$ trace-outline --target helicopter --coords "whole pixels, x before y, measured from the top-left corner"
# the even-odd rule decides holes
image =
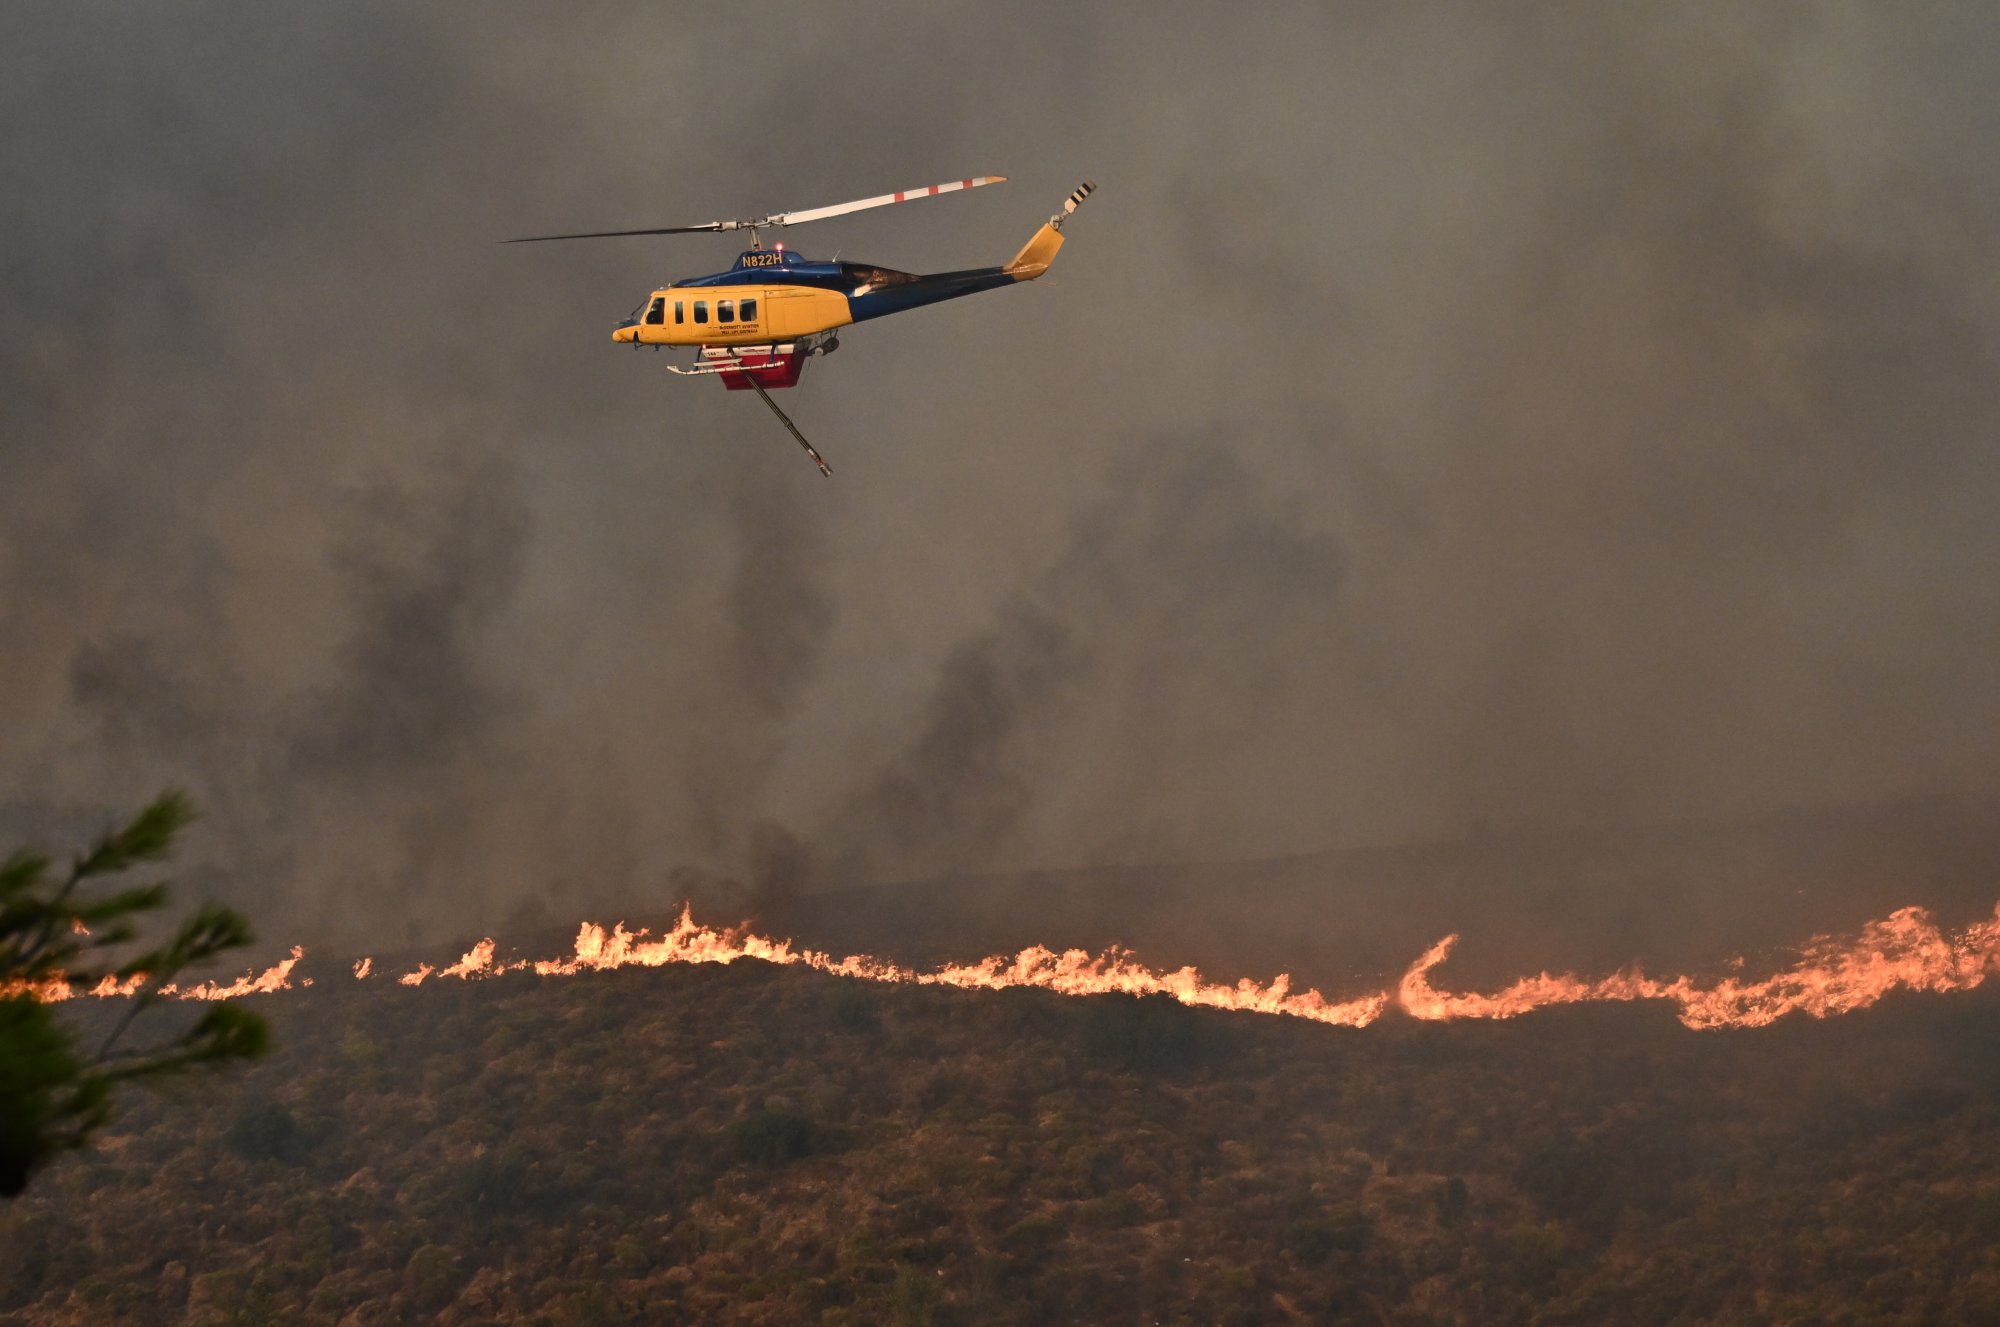
[[[768,392],[797,385],[807,360],[838,349],[837,328],[1041,277],[1063,244],[1062,226],[1097,186],[1085,180],[1014,257],[1004,265],[933,274],[916,274],[862,263],[812,260],[778,243],[767,251],[761,244],[762,231],[1004,182],[1005,176],[979,176],[818,208],[674,227],[523,237],[500,242],[512,243],[748,230],[751,244],[727,271],[674,281],[658,289],[613,328],[612,340],[622,344],[694,348],[693,364],[667,366],[678,376],[718,376],[729,391],[754,390],[827,477],[831,468]]]

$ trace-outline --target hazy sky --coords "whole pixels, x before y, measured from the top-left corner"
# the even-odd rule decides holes
[[[62,4],[0,8],[0,828],[66,834],[177,783],[209,810],[194,846],[213,888],[283,926],[454,932],[541,894],[562,914],[716,878],[822,885],[1041,864],[1220,859],[1433,838],[1746,817],[1788,806],[2000,797],[2000,17],[1985,5],[838,4]],[[825,481],[753,398],[666,374],[666,356],[613,348],[609,329],[657,282],[727,267],[739,245],[708,235],[501,248],[508,235],[677,224],[820,204],[985,172],[1008,185],[786,232],[804,252],[929,271],[1004,261],[1086,176],[1099,184],[1047,279],[854,329],[781,400],[836,468]]]

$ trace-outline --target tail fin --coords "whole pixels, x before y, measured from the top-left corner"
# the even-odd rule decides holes
[[[1018,280],[1033,280],[1047,270],[1063,243],[1062,226],[1096,187],[1092,182],[1086,181],[1068,196],[1061,211],[1052,217],[1005,267],[1004,272]]]

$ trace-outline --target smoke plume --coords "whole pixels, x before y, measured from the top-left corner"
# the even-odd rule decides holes
[[[1789,936],[1928,903],[1950,924],[1991,907],[1992,836],[1969,832],[1999,799],[2000,465],[1996,19],[1973,4],[1892,11],[1805,0],[1726,16],[1562,3],[1519,14],[1477,5],[953,9],[885,2],[752,24],[737,10],[201,4],[156,14],[98,3],[13,5],[0,28],[0,532],[0,833],[54,841],[179,784],[208,808],[193,869],[270,934],[462,935],[534,906],[557,918],[696,895],[782,902],[889,881],[927,881],[916,908],[1002,897],[1008,872],[1137,864],[1157,868],[1156,925],[1197,936],[1218,900],[1359,956],[1321,917],[1397,931],[1413,879],[1477,965],[1482,938],[1563,931],[1622,957],[1720,912]],[[1003,260],[1086,175],[1101,184],[1045,281],[859,327],[784,402],[838,471],[823,481],[758,405],[611,345],[609,325],[657,282],[725,267],[734,249],[706,236],[499,247],[508,235],[701,222],[998,170],[1012,184],[786,233],[804,252],[929,271]],[[1258,895],[1217,863],[1289,857],[1318,867]],[[1831,824],[1868,829],[1819,879],[1826,913],[1797,924]]]

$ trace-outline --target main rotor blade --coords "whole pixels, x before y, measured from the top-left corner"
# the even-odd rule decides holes
[[[790,225],[1006,181],[1006,176],[987,176],[962,179],[831,206],[776,214],[756,220],[724,220],[690,226],[524,237],[499,241],[509,243],[726,231]]]
[[[727,221],[680,227],[632,230],[524,237],[499,241],[504,243],[535,242],[557,240],[673,234],[733,230],[741,227],[744,223]]]
[[[826,207],[774,214],[758,225],[787,225],[841,215],[872,208],[1003,182],[1008,177],[986,176],[952,181]]]

